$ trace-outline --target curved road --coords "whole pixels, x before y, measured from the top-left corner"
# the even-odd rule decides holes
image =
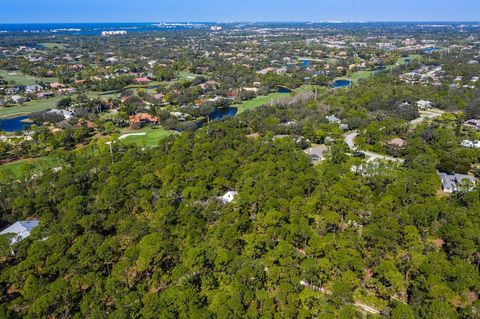
[[[432,110],[420,112],[420,117],[409,122],[413,126],[419,124],[428,119],[432,119],[440,116],[445,112],[437,109],[432,109]],[[396,158],[389,156],[372,152],[359,150],[370,158],[368,161],[372,161],[376,159],[386,160],[395,162],[404,163],[405,160],[401,158]],[[357,130],[346,135],[345,136],[345,142],[349,147],[353,151],[357,151],[358,147],[355,144],[355,139],[358,135]]]
[[[360,151],[363,153],[367,156],[369,157],[369,162],[372,161],[376,159],[392,161],[402,163],[404,162],[404,159],[399,158],[395,158],[390,156],[376,153],[367,151]],[[358,136],[358,132],[355,131],[345,136],[345,142],[349,147],[351,150],[356,151],[358,150],[354,142],[355,138]]]

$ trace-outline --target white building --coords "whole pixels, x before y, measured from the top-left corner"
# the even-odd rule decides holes
[[[117,30],[119,31],[104,31],[102,32],[102,36],[106,36],[119,35],[123,35],[127,34],[127,31],[121,30]]]
[[[449,193],[465,191],[471,191],[475,189],[477,182],[475,177],[467,175],[457,174],[452,174],[452,175],[444,173],[438,173],[441,180],[442,186],[442,191]]]
[[[33,229],[38,226],[39,222],[38,220],[33,220],[29,221],[18,221],[0,232],[0,235],[12,234],[13,236],[11,239],[11,244],[13,244],[17,242],[19,242],[28,237]]]
[[[433,103],[431,101],[423,100],[419,100],[417,103],[417,107],[420,109],[427,109],[431,108]]]
[[[59,114],[59,115],[63,115],[66,120],[69,120],[74,117],[72,116],[74,115],[73,112],[66,110],[57,109],[53,109],[48,112],[48,113]]]
[[[233,202],[237,193],[236,191],[229,191],[224,194],[224,195],[219,198],[224,204],[227,204]]]
[[[463,147],[472,148],[480,148],[480,141],[476,140],[475,141],[471,140],[464,140],[461,142],[461,146]]]

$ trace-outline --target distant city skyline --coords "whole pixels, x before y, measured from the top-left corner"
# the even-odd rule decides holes
[[[209,0],[84,0],[16,0],[3,3],[0,13],[0,23],[23,23],[126,22],[153,22],[176,21],[180,22],[197,21],[225,22],[238,21],[263,21],[316,22],[333,21],[356,22],[379,21],[480,21],[480,0],[343,0],[338,2],[319,0]]]

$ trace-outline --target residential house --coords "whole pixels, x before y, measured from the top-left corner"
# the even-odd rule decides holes
[[[73,118],[73,112],[66,110],[57,109],[53,109],[47,112],[49,113],[63,115],[66,120]]]
[[[150,82],[151,82],[151,80],[145,77],[141,77],[139,78],[135,78],[134,81],[135,83],[140,84],[146,84]]]
[[[155,124],[159,123],[160,119],[147,113],[138,113],[138,114],[130,116],[129,121],[131,127],[138,127],[142,125],[142,124],[149,123]]]
[[[54,83],[50,83],[50,87],[53,89],[58,89],[65,88],[65,85],[61,83],[57,82],[52,82]]]
[[[237,192],[235,191],[227,191],[223,196],[219,197],[219,200],[225,204],[227,204],[233,202],[237,194]]]
[[[10,97],[11,101],[14,103],[18,104],[23,103],[28,101],[28,98],[25,97],[20,95],[14,95]]]
[[[25,88],[25,93],[30,94],[36,93],[42,90],[43,88],[43,87],[37,84],[32,84],[34,85],[27,85]]]
[[[390,141],[389,142],[390,145],[397,148],[404,148],[406,145],[406,141],[404,139],[400,138],[395,138]]]
[[[442,186],[442,190],[449,193],[458,192],[466,190],[467,191],[471,191],[475,189],[477,182],[475,177],[468,175],[458,174],[454,174],[438,173],[441,180]]]
[[[480,131],[480,119],[469,119],[471,120],[467,120],[464,124],[465,126],[473,128],[479,131]]]
[[[46,92],[40,92],[36,94],[37,99],[44,99],[54,96],[53,92],[49,91],[44,91]]]
[[[316,162],[317,161],[323,161],[325,158],[325,154],[329,147],[325,145],[320,145],[318,146],[309,148],[303,151],[308,155],[310,156],[312,161]]]
[[[19,242],[28,237],[33,229],[38,226],[39,222],[38,220],[33,220],[29,221],[18,221],[6,228],[2,231],[1,230],[0,235],[5,235],[9,234],[13,236],[11,239],[11,244],[13,244]]]
[[[463,147],[472,148],[480,148],[480,141],[476,140],[463,140],[461,143],[462,148]]]
[[[420,100],[416,102],[418,109],[425,110],[431,108],[433,103],[431,101],[425,100]]]
[[[327,121],[331,124],[334,123],[339,123],[337,124],[341,123],[341,120],[334,115],[329,115],[331,116],[326,116]]]

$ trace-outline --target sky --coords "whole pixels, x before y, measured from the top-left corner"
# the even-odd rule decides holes
[[[136,0],[0,0],[0,23],[105,22],[218,22],[241,21],[310,21],[314,22],[329,21],[480,21],[480,0],[322,0]]]

